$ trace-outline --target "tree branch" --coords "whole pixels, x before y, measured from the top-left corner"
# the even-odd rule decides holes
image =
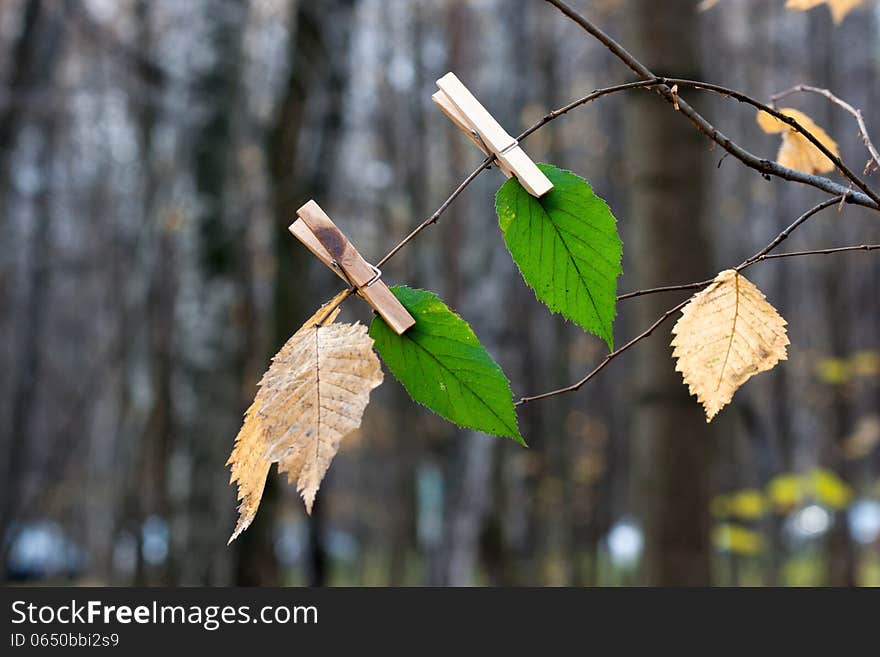
[[[609,353],[597,367],[579,381],[569,386],[555,390],[528,397],[521,397],[514,405],[518,406],[531,402],[579,390],[585,384],[595,376],[614,359],[637,344],[642,340],[648,337],[671,316],[686,305],[689,299],[685,300],[668,310],[643,332],[618,349]]]
[[[762,249],[736,267],[736,271],[741,271],[757,262],[783,242],[793,232],[813,216],[825,209],[834,205],[838,205],[844,201],[846,194],[839,197],[828,199],[816,205],[800,216],[790,225],[782,231],[770,242]]]
[[[827,157],[848,180],[861,189],[875,202],[880,199],[874,191],[819,139],[792,117],[782,113],[774,106],[765,104],[746,94],[720,85],[698,81],[676,78],[660,78],[667,86],[672,85],[712,92],[725,97],[729,97],[752,106],[774,117],[793,128],[800,133]]]
[[[442,215],[451,204],[481,172],[489,168],[494,160],[494,156],[487,156],[479,166],[467,176],[437,210],[414,229],[394,247],[375,265],[380,268],[386,263],[398,252],[403,248],[422,231],[439,220]]]
[[[643,332],[618,349],[610,353],[600,362],[598,366],[578,382],[566,387],[532,396],[522,397],[514,404],[516,406],[551,397],[577,391],[610,363],[615,358],[649,336],[674,313],[682,308],[690,301],[690,297],[668,310]],[[814,255],[823,255],[857,251],[870,251],[880,249],[880,244],[864,244],[860,245],[802,251],[777,254],[764,254],[756,258],[750,265],[763,260]],[[623,299],[644,294],[677,290],[697,289],[708,286],[714,279],[678,286],[671,286],[640,291],[624,295]]]
[[[777,254],[766,254],[759,257],[754,261],[757,262],[764,260],[811,255],[825,255],[856,251],[870,251],[880,249],[880,244],[864,244],[858,245],[800,251]]]
[[[846,188],[824,177],[805,173],[784,167],[775,162],[756,156],[729,139],[678,95],[673,93],[669,85],[661,84],[658,89],[663,97],[689,119],[704,134],[746,165],[764,174],[812,186],[831,194],[838,195],[845,193]],[[645,80],[661,80],[616,41],[583,16],[561,0],[544,0],[554,6],[603,44],[625,64]],[[865,193],[848,197],[849,202],[880,210],[880,196],[856,176],[836,157],[832,160],[855,186]],[[776,113],[776,117],[802,132],[806,136],[807,132],[788,116],[784,120]],[[754,100],[731,90],[724,90],[729,95],[736,95],[746,102]],[[724,89],[715,85],[703,84],[702,88],[709,90]],[[682,84],[690,81],[681,80]]]
[[[847,195],[842,195],[824,201],[809,209],[782,231],[764,247],[734,268],[738,272],[766,259],[793,257],[808,255],[840,253],[859,250],[870,251],[880,247],[872,244],[794,252],[773,255],[769,254],[810,218],[825,209],[843,202]],[[529,397],[522,397],[515,405],[519,405],[533,401],[576,391],[586,383],[617,356],[652,334],[654,330],[668,319],[671,314],[680,309],[690,301],[690,297],[666,312],[645,331],[631,340],[621,348],[612,352],[590,373],[574,384],[563,388]],[[618,301],[651,294],[666,292],[703,289],[713,282],[714,278],[698,282],[639,290],[617,296]]]
[[[745,269],[764,259],[766,255],[784,241],[793,232],[810,218],[821,211],[831,206],[840,204],[845,196],[841,196],[826,200],[816,205],[800,216],[790,225],[782,231],[764,247],[734,268],[738,271]],[[665,292],[701,289],[711,283],[715,279],[711,278],[703,281],[644,289],[622,294],[617,297],[617,302],[636,297]]]

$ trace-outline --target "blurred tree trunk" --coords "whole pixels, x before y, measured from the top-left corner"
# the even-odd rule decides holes
[[[689,395],[671,359],[668,323],[653,337],[637,347],[633,376],[638,404],[634,427],[635,483],[644,543],[642,582],[647,585],[706,585],[710,583],[709,498],[710,434],[700,408]],[[711,271],[708,245],[703,228],[705,172],[709,162],[704,138],[655,93],[636,93],[628,98],[627,127],[629,160],[632,171],[629,222],[634,249],[631,264],[640,287],[701,280]],[[670,0],[661,4],[651,0],[636,0],[629,5],[631,33],[627,41],[636,45],[635,53],[656,73],[699,79],[696,13],[692,0]],[[638,329],[649,324],[682,297],[673,295],[654,295],[638,300]]]
[[[302,281],[311,258],[305,250],[298,247],[287,229],[294,219],[296,210],[310,197],[323,202],[330,185],[343,128],[344,96],[348,80],[348,58],[353,0],[334,0],[320,4],[294,0],[291,4],[291,32],[289,50],[289,72],[267,141],[276,250],[277,278],[275,289],[273,353],[288,339],[315,304],[301,294]],[[265,490],[259,517],[243,536],[243,556],[239,568],[239,581],[243,584],[265,584],[278,579],[277,566],[272,552],[272,531],[279,501],[278,481],[272,470]],[[312,587],[326,584],[327,568],[323,539],[324,511],[320,495],[308,520],[307,581]],[[308,157],[303,157],[301,142],[307,128],[311,137]]]
[[[481,542],[491,506],[491,486],[496,438],[469,429],[451,435],[451,447],[447,452],[448,465],[445,476],[444,523],[443,536],[432,566],[432,585],[453,586],[472,586],[478,574]],[[450,283],[450,302],[467,316],[467,303],[473,303],[477,285],[493,285],[492,301],[481,308],[484,316],[502,316],[503,310],[498,304],[503,295],[497,269],[493,272],[493,255],[487,244],[488,231],[468,232],[468,226],[450,222],[452,232],[445,237],[445,255],[451,258],[450,267],[455,274]],[[447,67],[451,70],[459,70],[473,63],[473,44],[479,17],[476,8],[464,2],[450,2],[446,18],[450,42]],[[470,146],[457,141],[450,151],[450,168],[457,172],[469,170]],[[497,352],[498,327],[492,327],[487,331],[477,328],[482,342],[490,352]],[[464,244],[479,254],[480,264],[468,272],[464,265]],[[520,12],[510,12],[504,16],[505,26],[512,26]],[[480,215],[475,205],[466,206],[455,213]],[[484,66],[492,66],[492,58],[487,56],[480,64]],[[461,204],[474,203],[469,199],[458,199]],[[473,185],[479,190],[485,179]],[[460,135],[453,133],[451,138],[458,140]],[[435,277],[441,272],[433,271]]]
[[[34,92],[45,88],[48,72],[45,67],[52,66],[58,44],[51,31],[59,27],[53,18],[52,11],[46,12],[42,0],[30,0],[24,5],[19,33],[11,55],[12,61],[5,106],[0,106],[0,170],[0,202],[6,204],[11,184],[11,161],[21,123],[28,115],[23,109],[33,102]],[[10,215],[5,204],[0,219],[6,222]]]
[[[243,118],[246,114],[242,98],[243,36],[249,10],[244,0],[225,0],[204,6],[208,42],[213,55],[194,81],[203,102],[194,134],[193,153],[193,177],[198,197],[197,228],[199,260],[196,264],[200,282],[200,302],[211,320],[199,334],[192,337],[211,348],[210,362],[199,362],[194,372],[193,385],[199,408],[213,410],[197,417],[187,437],[191,466],[188,508],[181,511],[187,520],[187,542],[178,574],[183,584],[221,585],[229,583],[232,576],[231,551],[219,550],[230,530],[219,518],[232,520],[229,492],[222,483],[228,476],[223,467],[229,451],[228,437],[234,436],[241,422],[241,410],[247,403],[244,383],[248,354],[252,353],[254,321],[245,227],[247,215],[239,205],[237,168]]]
[[[142,209],[143,222],[141,250],[149,251],[139,257],[147,260],[144,273],[148,280],[143,309],[147,320],[142,328],[146,333],[146,368],[150,373],[152,401],[139,435],[130,437],[134,443],[133,474],[127,488],[123,522],[135,536],[139,536],[147,517],[154,515],[168,522],[171,510],[168,475],[173,425],[173,404],[171,387],[174,362],[172,342],[176,291],[174,226],[178,219],[174,216],[160,216],[159,207],[160,180],[159,156],[155,148],[155,131],[160,119],[160,99],[164,90],[158,83],[159,78],[152,78],[157,85],[147,102],[132,102],[139,144],[143,174]],[[145,62],[150,61],[154,54],[155,35],[152,26],[152,4],[147,0],[138,0],[134,7],[137,50]],[[138,541],[134,578],[136,585],[160,584],[170,580],[175,569],[173,551],[161,567],[154,565],[149,571],[143,558],[142,541]],[[139,71],[145,81],[151,79],[144,66]]]
[[[399,179],[403,186],[396,191],[405,194],[406,210],[413,219],[426,216],[432,211],[428,202],[428,173],[426,108],[429,113],[435,108],[426,106],[424,96],[411,91],[425,89],[426,77],[423,52],[428,8],[422,3],[399,4],[393,12],[386,12],[391,34],[405,32],[406,40],[388,46],[386,66],[393,67],[395,58],[406,57],[413,65],[412,85],[393,89],[393,102],[404,108],[405,116],[385,111],[377,119],[378,129],[394,160],[405,172]],[[424,435],[414,435],[408,428],[414,425],[420,412],[406,395],[397,394],[393,400],[393,411],[399,419],[390,436],[395,457],[388,468],[390,492],[395,501],[389,512],[389,524],[387,540],[389,545],[388,582],[389,586],[404,586],[411,571],[412,555],[415,551],[417,510],[416,501],[416,474],[418,470],[418,455]],[[384,196],[382,213],[386,218],[386,227],[393,225],[393,218],[401,209],[394,194]],[[394,277],[403,263],[399,259],[392,270],[385,270]],[[414,275],[433,278],[424,268]],[[454,270],[457,266],[454,255],[449,267]]]
[[[854,328],[839,319],[843,317],[852,317],[851,306],[861,306],[860,299],[851,305],[845,263],[817,263],[823,268],[822,291],[827,310],[823,315],[829,341],[829,356],[836,358],[847,358],[849,349],[848,341]],[[838,475],[848,484],[852,483],[850,464],[844,457],[843,444],[850,431],[850,393],[845,386],[837,385],[830,388],[827,408],[823,419],[827,429],[820,438],[820,462]],[[815,46],[810,51],[809,61],[811,78],[821,86],[834,89],[852,102],[856,102],[846,81],[835,76],[833,39],[836,28],[826,17],[814,12],[808,16],[809,25],[808,30],[810,41]],[[831,586],[856,586],[856,553],[851,539],[847,512],[836,512],[829,534],[826,583]],[[820,125],[826,125],[832,134],[845,134],[844,130],[849,128],[848,123],[835,126],[833,122],[837,114],[830,105],[822,104],[823,115],[815,116]],[[829,225],[823,232],[827,240],[833,240],[840,229]],[[859,84],[869,84],[868,80],[861,79]]]
[[[845,442],[852,429],[849,422],[850,406],[846,387],[839,385],[832,387],[830,394],[830,406],[828,414],[828,429],[822,461],[848,485],[852,484],[852,462],[845,457]],[[849,517],[845,509],[836,511],[829,538],[828,571],[827,585],[839,587],[856,587],[857,556],[850,532]],[[849,290],[844,286],[842,266],[830,266],[826,269],[825,284],[829,306],[829,324],[831,355],[838,358],[846,358],[848,354],[848,328],[835,318],[850,317],[854,314],[849,312],[847,294]]]
[[[52,213],[51,190],[54,183],[52,170],[58,117],[51,110],[38,123],[40,136],[37,164],[39,171],[39,185],[34,195],[34,224],[30,233],[31,242],[27,260],[25,301],[17,327],[16,364],[11,376],[12,405],[10,422],[0,441],[6,457],[0,504],[0,566],[5,567],[8,544],[5,538],[15,520],[22,502],[22,482],[26,470],[27,450],[31,442],[35,400],[40,374],[48,296]],[[27,115],[20,111],[20,105],[30,101],[34,93],[50,91],[63,47],[64,25],[60,7],[48,8],[39,0],[30,0],[25,7],[21,30],[15,49],[10,101],[0,121],[0,215],[7,218],[11,205],[11,158],[17,136]]]

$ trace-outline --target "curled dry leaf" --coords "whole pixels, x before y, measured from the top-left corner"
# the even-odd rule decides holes
[[[365,326],[358,324],[332,324],[339,311],[336,306],[341,294],[324,306],[295,333],[274,357],[271,365],[260,381],[257,395],[247,412],[228,463],[231,467],[231,483],[238,484],[239,518],[230,542],[249,526],[256,514],[271,464],[277,461],[279,473],[287,471],[289,483],[295,481],[309,513],[321,482],[344,437],[359,427],[371,390],[381,384],[383,376],[378,358],[372,350],[373,344]]]
[[[822,4],[827,4],[830,10],[834,24],[840,24],[849,12],[854,8],[862,4],[864,0],[788,0],[785,6],[787,9],[805,11],[813,8]]]
[[[780,165],[809,174],[823,173],[831,171],[835,168],[833,162],[802,134],[770,114],[759,110],[757,117],[758,124],[767,133],[782,133],[782,142],[776,158]],[[781,113],[794,119],[821,142],[835,156],[839,155],[838,144],[807,115],[793,108],[781,108]]]
[[[705,410],[708,422],[730,401],[738,388],[755,374],[768,370],[787,358],[786,347],[789,343],[785,328],[786,322],[767,301],[759,289],[733,269],[720,272],[708,288],[694,295],[682,311],[682,315],[673,329],[673,357],[677,359],[676,370],[682,373],[691,393],[697,396]]]

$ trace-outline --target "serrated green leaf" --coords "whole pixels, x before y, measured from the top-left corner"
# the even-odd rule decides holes
[[[372,322],[369,333],[375,342],[375,348],[390,371],[406,389],[412,398],[455,424],[498,436],[507,436],[525,444],[519,431],[509,382],[501,369],[481,344],[468,324],[451,310],[432,292],[397,285],[391,290],[417,322],[404,335],[397,335],[378,315]]]
[[[594,194],[589,184],[574,173],[544,164],[538,164],[554,185],[553,189],[541,198],[532,197],[515,178],[510,178],[499,190],[496,196],[496,209],[505,242],[526,283],[535,291],[537,297],[553,311],[559,313],[606,341],[609,349],[613,349],[613,321],[616,314],[617,277],[621,274],[622,244],[618,235],[615,219],[604,200]]]

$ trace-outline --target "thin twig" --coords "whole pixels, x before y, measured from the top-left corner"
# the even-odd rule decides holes
[[[871,159],[866,166],[865,173],[870,174],[871,170],[880,168],[880,156],[870,137],[861,111],[837,96],[827,89],[804,84],[800,84],[791,88],[773,95],[770,98],[771,103],[775,108],[776,102],[795,93],[804,92],[814,93],[822,96],[843,109],[855,118],[861,138],[870,155]]]
[[[838,197],[828,199],[816,205],[800,216],[790,225],[782,231],[770,242],[763,248],[735,268],[738,272],[752,265],[760,260],[767,254],[772,251],[782,243],[793,232],[813,216],[825,209],[838,204],[845,199],[845,194]]]
[[[880,249],[880,244],[863,244],[859,245],[809,250],[800,251],[777,254],[765,254],[756,259],[755,262],[770,259],[774,259],[812,255],[825,255],[856,251],[871,251]]]
[[[491,155],[486,157],[480,165],[464,179],[452,193],[431,216],[426,219],[414,229],[384,256],[375,266],[379,269],[386,263],[398,252],[409,243],[412,239],[429,226],[437,222],[441,216],[451,204],[481,172],[489,168],[493,161],[495,155]]]
[[[757,263],[765,260],[823,254],[832,254],[842,252],[857,251],[861,250],[866,251],[876,250],[880,245],[868,244],[790,252],[779,254],[763,254],[755,256],[736,271],[741,271]],[[660,293],[679,291],[698,290],[708,286],[715,278],[697,282],[643,289],[619,295],[616,300],[621,301],[636,297]]]
[[[788,236],[814,215],[821,211],[838,203],[844,199],[844,195],[821,202],[800,216],[790,225],[782,231],[764,247],[752,256],[743,261],[735,269],[740,271],[749,267],[759,261],[763,260],[764,256],[781,244]],[[701,289],[711,283],[715,279],[712,278],[697,282],[642,289],[622,294],[617,297],[617,301],[625,300],[636,297],[660,293]]]
[[[597,374],[615,358],[649,336],[674,313],[682,308],[690,301],[689,297],[665,312],[647,329],[623,346],[607,355],[596,368],[579,381],[571,385],[551,391],[527,397],[522,397],[514,404],[517,406],[534,401],[577,391]],[[791,252],[778,254],[764,254],[757,257],[748,266],[763,260],[805,256],[810,255],[825,255],[856,251],[870,251],[880,249],[880,244],[865,244],[861,245]],[[622,298],[630,298],[642,294],[678,290],[697,289],[708,286],[714,279],[678,286],[671,286],[640,291],[623,295]]]
[[[619,295],[617,297],[617,301],[621,301],[637,297],[660,293],[700,289],[711,283],[713,279],[706,279],[708,280],[690,283],[657,287],[637,290]]]
[[[642,80],[625,83],[595,90],[578,99],[577,99],[558,109],[552,111],[545,115],[536,123],[525,130],[517,137],[517,141],[521,141],[551,121],[565,114],[574,109],[599,98],[611,94],[635,89],[655,87],[663,83],[659,78],[652,78],[650,79]]]
[[[608,354],[598,366],[583,378],[570,386],[528,397],[522,397],[514,404],[517,406],[531,402],[579,390],[585,384],[596,375],[614,359],[642,340],[648,337],[662,324],[677,311],[681,309],[690,299],[686,299],[668,310],[647,329],[623,346]]]

